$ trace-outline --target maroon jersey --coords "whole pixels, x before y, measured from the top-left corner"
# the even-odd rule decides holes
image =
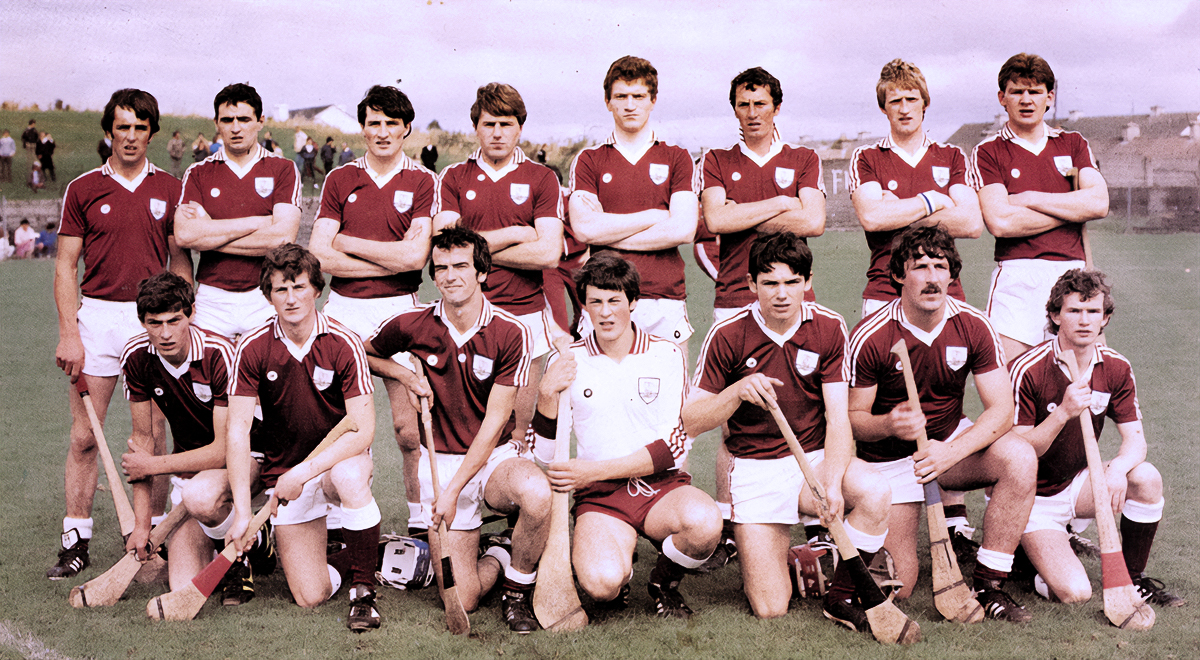
[[[1044,421],[1062,401],[1066,389],[1072,382],[1066,368],[1058,359],[1059,352],[1056,340],[1050,340],[1025,353],[1011,363],[1016,411],[1015,426],[1036,426]],[[1096,438],[1100,436],[1106,415],[1119,424],[1141,420],[1135,382],[1129,362],[1122,356],[1108,347],[1096,346],[1089,385],[1092,389],[1091,415]],[[1050,496],[1063,491],[1087,465],[1081,427],[1074,419],[1065,425],[1039,460],[1037,496]]]
[[[727,149],[710,150],[704,155],[700,191],[710,188],[725,189],[727,200],[737,203],[757,202],[783,195],[798,198],[801,188],[813,188],[825,194],[820,160],[814,151],[805,147],[792,146],[776,139],[770,153],[764,158],[752,153],[743,141]],[[715,308],[738,308],[757,300],[747,281],[750,247],[757,234],[755,227],[741,231],[721,234],[719,272],[715,289]]]
[[[850,388],[878,387],[871,411],[872,415],[884,415],[908,398],[899,359],[890,351],[899,339],[904,339],[908,348],[923,413],[927,418],[926,431],[930,440],[945,441],[963,420],[963,401],[967,375],[987,373],[1002,367],[999,338],[982,312],[968,305],[947,297],[945,321],[934,333],[926,333],[910,325],[904,317],[900,299],[895,300],[860,322],[853,332],[850,341]],[[858,457],[870,462],[886,462],[910,456],[917,450],[915,441],[890,437],[871,443],[857,442]]]
[[[842,316],[824,307],[807,301],[802,304],[800,322],[789,336],[780,336],[768,330],[757,302],[711,328],[702,347],[695,378],[696,386],[715,395],[750,374],[759,373],[781,380],[784,385],[775,389],[781,409],[805,451],[810,452],[825,447],[826,420],[822,384],[846,382],[849,376],[846,360],[847,330]],[[788,457],[790,451],[770,412],[758,406],[743,401],[728,420],[729,436],[725,442],[731,454],[740,458],[767,459]]]
[[[1072,187],[1066,177],[1069,169],[1097,168],[1087,141],[1079,133],[1044,126],[1047,142],[1040,154],[1034,154],[1015,142],[1016,135],[1006,123],[998,133],[978,144],[973,151],[968,181],[977,190],[991,184],[1002,183],[1010,194],[1032,191],[1052,193],[1068,193]],[[1031,236],[1012,238],[995,238],[995,260],[1034,259],[1060,261],[1084,259],[1081,230],[1085,224],[1070,222],[1062,226]]]
[[[534,227],[536,218],[563,218],[562,198],[557,176],[547,167],[529,160],[518,147],[511,163],[502,169],[498,180],[491,179],[490,171],[480,166],[481,149],[477,149],[466,161],[445,168],[438,177],[435,212],[450,211],[459,214],[461,226],[480,232],[522,225]],[[511,314],[522,315],[540,312],[545,308],[542,271],[509,268],[493,264],[484,287],[488,300]]]
[[[527,384],[532,342],[527,328],[512,315],[497,308],[485,298],[478,326],[462,336],[443,317],[442,301],[404,311],[384,322],[370,342],[374,350],[386,357],[399,352],[410,352],[424,362],[433,394],[432,421],[435,449],[439,453],[466,454],[481,426],[493,385],[520,387]],[[515,426],[515,419],[510,415],[500,437],[510,437]]]
[[[106,162],[102,167],[83,174],[68,185],[63,203],[59,235],[83,238],[82,255],[85,265],[81,289],[83,295],[90,298],[121,302],[135,301],[140,281],[164,270],[169,260],[168,237],[173,234],[173,218],[180,192],[180,180],[148,163],[143,179],[131,190]]]
[[[863,183],[874,182],[901,199],[908,199],[931,190],[949,195],[950,186],[966,184],[966,161],[964,153],[959,147],[933,142],[926,135],[922,146],[926,151],[914,167],[895,152],[895,146],[889,135],[874,145],[859,147],[852,156],[848,176],[848,187],[851,194]],[[892,242],[903,229],[865,232],[871,255],[867,274],[868,282],[862,294],[863,299],[890,301],[898,297],[889,269]],[[958,279],[951,282],[948,294],[965,303],[966,297]]]
[[[190,329],[190,348],[185,362],[177,368],[169,364],[157,354],[146,333],[135,336],[126,345],[121,358],[125,397],[132,402],[155,402],[171,426],[174,453],[189,451],[211,444],[214,438],[213,408],[227,406],[229,369],[235,349],[225,338],[192,325]]]
[[[279,476],[303,460],[346,414],[346,400],[374,392],[365,352],[358,335],[318,311],[314,338],[303,355],[294,355],[290,349],[303,350],[289,345],[276,318],[242,337],[238,344],[234,360],[231,396],[258,397],[262,412],[260,431],[251,449],[265,454],[261,473],[267,486],[273,485]]]
[[[214,220],[272,215],[275,204],[290,204],[298,207],[300,202],[300,185],[295,164],[291,161],[268,152],[260,145],[256,145],[254,161],[243,171],[225,157],[224,149],[189,167],[184,176],[181,204],[197,201]],[[196,278],[197,282],[233,292],[249,291],[258,287],[263,258],[228,254],[212,250],[201,252]]]
[[[606,213],[627,214],[653,209],[670,211],[670,197],[675,193],[688,191],[699,194],[695,165],[685,149],[652,138],[653,144],[635,165],[630,163],[615,146],[615,136],[611,134],[605,143],[585,149],[576,156],[570,171],[570,185],[572,192],[583,191],[595,194]],[[637,267],[641,280],[641,297],[686,300],[686,292],[683,260],[676,247],[648,252],[622,250],[593,244],[593,254],[601,250],[611,250]]]
[[[401,164],[389,177],[377,183],[370,174],[365,156],[335,169],[327,175],[316,218],[329,218],[340,223],[339,233],[371,241],[390,242],[402,240],[415,218],[432,218],[434,202],[434,174],[401,153]],[[371,298],[390,297],[415,293],[421,282],[421,270],[417,269],[384,277],[364,278],[331,277],[331,290],[349,298]]]

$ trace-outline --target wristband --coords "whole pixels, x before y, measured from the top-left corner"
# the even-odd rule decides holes
[[[930,199],[927,194],[923,192],[918,195],[923,202],[926,208],[925,217],[931,216],[934,212],[934,208],[932,203]]]

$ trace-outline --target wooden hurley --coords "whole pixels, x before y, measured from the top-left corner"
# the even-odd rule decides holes
[[[135,528],[135,516],[119,472],[116,467],[104,434],[103,428],[92,401],[84,375],[80,374],[74,385],[85,406],[99,452],[118,518],[121,536],[126,539]]]
[[[865,609],[873,636],[883,644],[911,644],[921,641],[922,635],[918,624],[909,618],[885,596],[870,574],[862,558],[846,533],[841,519],[830,515],[826,493],[777,403],[772,399],[768,399],[771,413],[802,470],[805,480],[817,501],[823,518],[829,521],[829,531],[838,548],[842,561],[847,563],[853,577],[858,595]]]
[[[553,491],[551,497],[551,508],[548,538],[538,566],[538,577],[533,596],[533,609],[540,625],[545,629],[555,631],[568,631],[578,629],[588,625],[588,617],[582,608],[575,585],[572,568],[569,523],[569,493]],[[572,415],[569,391],[560,392],[555,445],[553,462],[564,462],[570,459],[570,441],[572,425]]]
[[[130,550],[107,571],[99,576],[72,589],[69,596],[69,603],[76,608],[110,606],[118,602],[139,571],[146,563],[138,560],[136,551]],[[176,506],[169,513],[151,532],[146,550],[152,559],[157,558],[156,551],[166,540],[189,516],[183,506]]]
[[[962,623],[974,623],[984,620],[984,611],[963,579],[949,536],[938,484],[935,480],[923,485],[926,509],[932,568],[933,594],[935,607],[946,619]],[[910,405],[920,410],[920,401],[905,340],[901,338],[890,350],[901,362]],[[924,450],[930,443],[923,427],[917,441],[919,450]]]

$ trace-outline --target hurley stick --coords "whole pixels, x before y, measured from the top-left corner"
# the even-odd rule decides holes
[[[973,623],[983,620],[984,614],[982,607],[964,581],[949,536],[938,484],[936,480],[923,484],[931,555],[934,605],[946,619],[962,623]],[[905,340],[901,339],[890,349],[901,361],[910,406],[920,411],[920,401]],[[917,440],[918,449],[923,450],[928,446],[929,440],[923,427]]]
[[[470,621],[458,595],[448,543],[447,527],[443,519],[438,525],[438,542],[440,553],[440,568],[437,572],[445,612],[447,627],[452,634],[465,635],[470,633]],[[428,397],[421,397],[421,407],[420,416],[424,432],[430,467],[435,504],[441,493],[434,442],[432,435],[432,422]],[[423,366],[418,360],[414,360],[418,376],[425,387],[429,387]]]
[[[1122,629],[1147,630],[1155,624],[1155,613],[1139,594],[1130,577],[1124,558],[1105,477],[1105,467],[1100,454],[1089,409],[1085,407],[1079,416],[1089,472],[1101,553],[1103,600],[1104,613],[1111,623]],[[1072,358],[1067,363],[1072,379],[1077,381],[1078,369]]]
[[[193,619],[219,584],[237,556],[236,544],[230,542],[221,553],[183,588],[151,599],[147,605],[147,614],[151,619],[180,621]],[[351,417],[346,416],[335,426],[304,460],[311,460],[332,445],[345,433],[357,431],[358,427]],[[271,515],[271,504],[269,500],[249,522],[243,541],[253,538]]]
[[[72,589],[69,596],[69,601],[74,608],[110,606],[118,602],[137,573],[145,564],[137,559],[136,550],[130,550],[107,571],[99,576]],[[176,528],[189,517],[184,506],[175,506],[165,519],[152,529],[146,549],[151,558],[158,557],[154,554]]]
[[[116,467],[105,437],[102,424],[100,422],[90,395],[84,375],[80,374],[74,385],[82,400],[88,415],[117,513],[121,536],[126,539],[135,528],[135,516],[119,473]]]
[[[542,628],[555,631],[568,631],[578,629],[588,625],[588,617],[582,608],[575,585],[571,563],[569,521],[569,493],[552,491],[549,530],[548,538],[538,566],[538,577],[533,596],[533,610]],[[553,461],[557,463],[569,460],[572,419],[569,390],[559,393],[559,402],[554,456]]]
[[[921,640],[921,632],[918,624],[910,619],[885,596],[870,574],[862,558],[847,535],[841,519],[830,514],[825,490],[816,475],[777,403],[769,398],[770,411],[782,434],[802,470],[805,480],[817,501],[823,518],[829,522],[828,529],[838,548],[842,561],[847,563],[854,580],[857,594],[865,609],[872,633],[877,640],[886,644],[911,644]]]

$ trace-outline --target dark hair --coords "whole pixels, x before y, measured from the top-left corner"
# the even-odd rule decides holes
[[[138,119],[149,121],[150,134],[154,136],[159,130],[159,110],[156,98],[149,93],[138,89],[126,88],[114,92],[104,109],[101,121],[102,130],[107,134],[111,134],[117,107],[123,107],[132,111]]]
[[[311,285],[320,293],[324,288],[326,282],[322,273],[319,260],[306,249],[295,243],[288,243],[270,250],[265,256],[261,270],[259,287],[264,296],[270,299],[273,273],[280,272],[284,281],[294,281],[301,274],[307,274]]]
[[[144,322],[147,315],[181,311],[185,316],[192,317],[194,305],[194,290],[188,282],[178,275],[169,271],[164,271],[140,282],[136,300],[137,315],[140,321]]]
[[[623,291],[630,302],[637,300],[640,296],[640,276],[635,265],[609,251],[602,251],[591,257],[574,275],[576,291],[579,300],[584,301],[586,297],[587,286],[606,291]]]
[[[889,270],[892,277],[892,283],[898,293],[903,286],[899,283],[905,276],[908,262],[917,260],[924,256],[947,259],[952,280],[958,279],[962,264],[961,258],[957,251],[954,239],[940,223],[932,226],[912,226],[894,239],[891,251]]]
[[[431,240],[431,250],[449,251],[457,247],[473,247],[473,264],[477,272],[486,274],[490,272],[492,261],[486,238],[470,229],[456,225],[452,225],[435,234]],[[429,276],[434,277],[434,264],[431,256],[429,266]]]
[[[999,91],[1004,92],[1009,82],[1024,79],[1031,80],[1036,84],[1044,84],[1048,92],[1054,90],[1055,84],[1055,76],[1049,64],[1041,57],[1035,54],[1020,53],[1009,58],[1004,64],[999,72],[998,79]]]
[[[773,105],[778,108],[782,103],[783,95],[780,81],[761,67],[754,67],[738,74],[731,83],[729,95],[730,104],[736,108],[735,100],[737,89],[742,86],[746,87],[747,91],[753,92],[759,86],[769,87]]]
[[[415,112],[409,98],[400,90],[391,86],[373,85],[358,105],[357,112],[359,125],[365,125],[367,108],[372,109],[394,119],[400,119],[406,126],[410,126],[415,118]],[[325,142],[330,142],[334,138],[330,137]]]
[[[1102,272],[1096,270],[1072,269],[1064,273],[1052,286],[1046,306],[1048,327],[1053,334],[1059,334],[1059,325],[1052,320],[1051,314],[1061,314],[1063,303],[1067,295],[1074,293],[1078,294],[1081,300],[1090,300],[1099,294],[1103,296],[1103,310],[1106,321],[1115,311],[1115,303],[1111,295],[1111,288]]]
[[[796,275],[807,278],[811,277],[811,272],[813,257],[808,245],[795,233],[785,231],[758,235],[751,244],[748,271],[755,282],[759,275],[772,271],[774,264],[783,264],[788,266]]]
[[[492,82],[478,88],[476,99],[470,110],[472,125],[476,127],[483,112],[496,117],[512,116],[516,118],[519,125],[523,126],[527,117],[527,112],[521,96],[515,88],[508,84]]]
[[[918,90],[924,102],[924,107],[928,107],[930,103],[930,98],[926,81],[920,69],[914,65],[901,59],[897,58],[885,65],[881,71],[880,77],[876,88],[878,104],[881,109],[885,108],[887,94],[888,90],[907,90],[914,89]]]
[[[623,81],[629,83],[643,82],[647,88],[652,101],[656,100],[658,88],[657,71],[649,61],[633,56],[624,56],[611,64],[603,82],[606,102],[611,100],[612,88],[615,81]]]
[[[225,105],[235,106],[241,103],[246,103],[252,107],[256,114],[255,120],[261,120],[263,105],[261,98],[253,87],[245,83],[233,83],[222,89],[216,96],[214,100],[214,118],[219,117],[220,108]]]

